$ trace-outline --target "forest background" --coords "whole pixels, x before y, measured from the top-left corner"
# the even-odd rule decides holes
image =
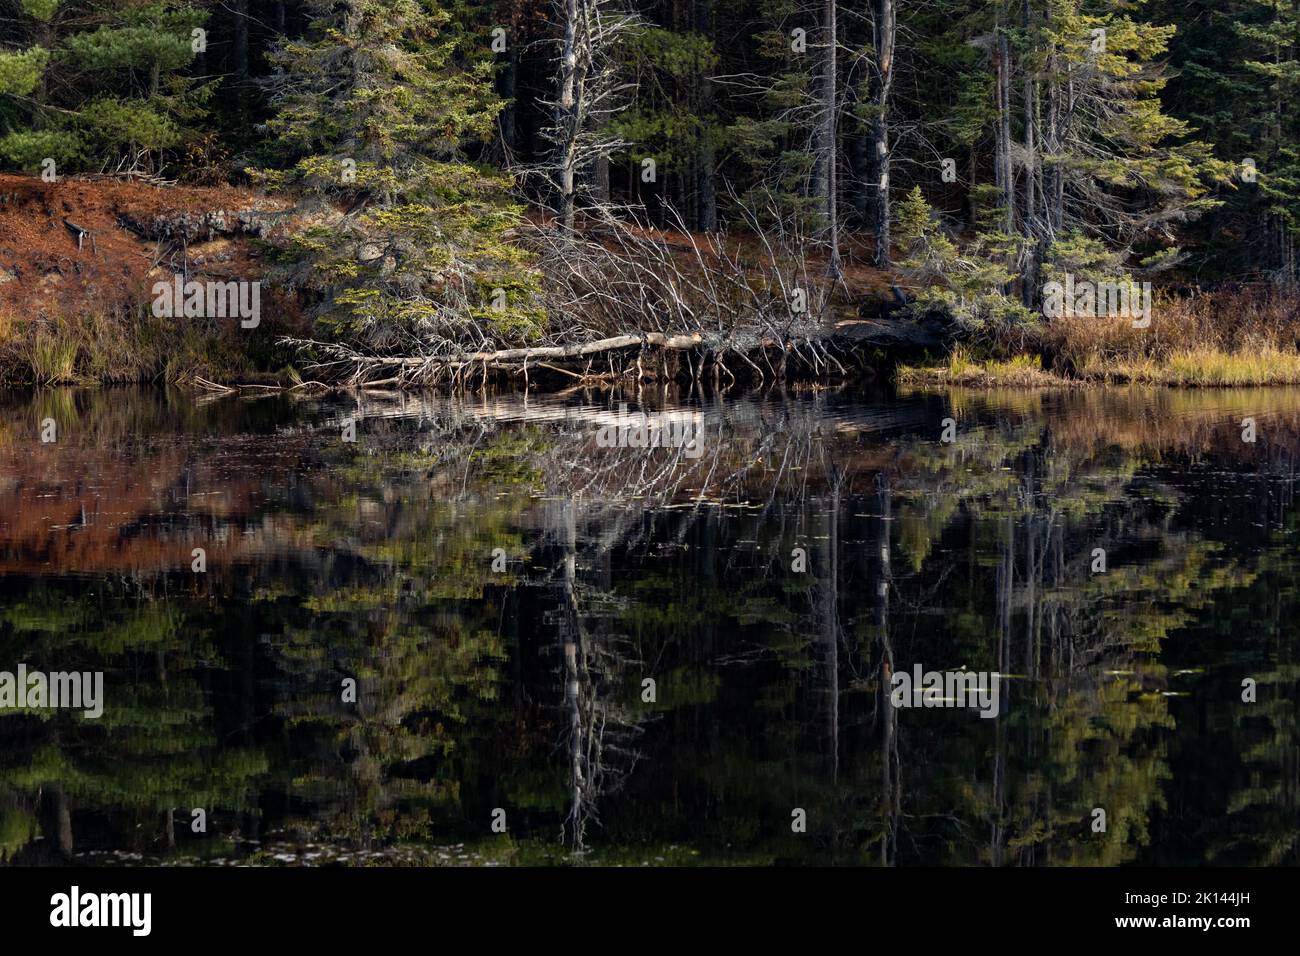
[[[328,380],[426,382],[488,368],[527,375],[529,361],[586,374],[637,359],[637,375],[782,377],[792,368],[847,375],[843,328],[864,319],[941,320],[947,377],[1051,374],[1101,380],[1300,381],[1296,300],[1300,157],[1292,99],[1300,79],[1300,4],[1275,0],[951,0],[796,3],[785,0],[555,0],[473,3],[424,0],[98,0],[0,0],[0,172],[0,271],[0,367],[14,380],[220,379],[272,368]],[[255,336],[208,313],[195,322],[159,321],[153,291],[174,276],[265,284],[271,318]],[[1044,289],[1070,283],[1152,283],[1156,320],[1143,326],[1122,316],[1044,317]],[[897,334],[865,329],[866,345],[896,347]],[[901,340],[929,347],[934,335]]]

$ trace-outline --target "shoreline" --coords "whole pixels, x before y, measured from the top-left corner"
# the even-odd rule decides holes
[[[1300,350],[1285,350],[1267,347],[1251,353],[1203,348],[1181,349],[1166,356],[1113,360],[1108,365],[1089,364],[1082,374],[1068,374],[1044,367],[1041,354],[1025,351],[1008,358],[972,358],[959,349],[948,356],[947,365],[899,365],[895,379],[900,387],[1063,389],[1136,386],[1187,389],[1219,389],[1300,386]]]
[[[600,300],[606,313],[577,330],[567,327],[564,309],[553,308],[538,335],[503,336],[407,355],[378,354],[343,337],[318,340],[305,303],[292,290],[269,285],[265,241],[287,209],[284,200],[258,190],[237,187],[160,186],[70,176],[57,183],[0,173],[0,229],[17,240],[0,254],[0,387],[166,383],[206,392],[381,386],[413,391],[432,386],[478,387],[486,381],[555,389],[648,382],[722,386],[780,383],[863,384],[891,378],[901,386],[1054,389],[1136,384],[1184,388],[1300,385],[1300,295],[1231,285],[1204,292],[1172,286],[1156,293],[1154,323],[1139,330],[1123,319],[1071,317],[972,326],[920,288],[903,289],[904,272],[874,270],[860,236],[845,232],[844,283],[828,288],[815,254],[801,263],[799,309],[780,294],[793,277],[759,238],[745,233],[693,234],[627,226],[614,244],[608,222],[581,239],[595,273],[609,278],[613,291]],[[152,289],[183,276],[207,285],[254,286],[266,295],[256,321],[159,315]],[[646,293],[645,282],[617,285],[629,251],[657,264],[661,308],[645,311],[628,290]],[[519,225],[519,248],[545,249],[554,239],[554,223],[535,209]],[[50,212],[64,209],[94,242],[87,246]],[[544,285],[564,287],[566,276],[549,274]],[[720,288],[731,289],[734,303],[715,298]],[[683,295],[677,285],[697,289],[694,297]]]

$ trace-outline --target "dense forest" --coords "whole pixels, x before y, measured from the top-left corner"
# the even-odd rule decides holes
[[[166,363],[166,375],[221,374],[223,361],[312,369],[312,377],[409,382],[564,366],[616,378],[635,359],[637,375],[780,378],[794,369],[850,375],[846,336],[872,345],[959,346],[965,366],[1030,353],[1020,371],[1157,380],[1180,361],[1209,378],[1300,381],[1295,330],[1300,154],[1291,100],[1300,82],[1300,9],[1279,0],[872,0],[859,6],[779,0],[571,0],[467,3],[460,0],[191,0],[0,0],[0,172],[0,286],[24,291],[1,300],[7,364],[39,380],[67,380],[99,362],[100,378],[129,377],[92,353],[114,339],[131,355],[187,352],[190,365]],[[110,334],[79,305],[48,308],[49,261],[24,260],[23,214],[78,256],[106,234],[77,219],[78,204],[39,190],[87,176],[185,196],[137,221],[113,205],[106,229],[127,229],[157,250]],[[272,320],[233,348],[229,327],[139,338],[159,276],[206,274],[194,247],[220,234],[251,244],[245,272],[219,278],[260,281]],[[1043,300],[1060,283],[1154,284],[1155,321],[1058,321]],[[911,338],[875,324],[912,322]]]

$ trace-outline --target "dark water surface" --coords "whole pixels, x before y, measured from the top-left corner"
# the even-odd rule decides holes
[[[1296,552],[1300,390],[892,394],[821,392],[622,396],[632,408],[701,416],[700,448],[600,448],[597,430],[615,419],[619,399],[597,394],[204,398],[158,390],[107,389],[0,396],[0,670],[103,671],[105,704],[99,720],[66,710],[0,710],[0,862],[29,863],[592,863],[1295,864],[1300,858],[1300,565]],[[962,708],[893,708],[882,675],[916,666],[1003,674],[996,719]],[[1244,417],[1256,420],[1256,442],[1241,440]],[[945,417],[956,421],[955,442],[940,442]],[[46,418],[57,424],[57,441],[39,441]],[[206,572],[191,571],[194,548],[205,549]],[[356,443],[341,440],[346,418],[356,420]],[[205,810],[206,833],[194,833],[194,808]]]

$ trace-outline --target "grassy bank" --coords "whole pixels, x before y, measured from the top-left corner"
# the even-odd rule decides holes
[[[143,307],[133,313],[99,314],[63,314],[18,321],[0,315],[0,384],[19,385],[101,384],[154,381],[185,384],[203,378],[218,381],[251,374],[257,363],[231,328],[201,320],[158,319]]]
[[[1005,330],[998,334],[975,338],[956,348],[940,362],[900,367],[897,381],[907,385],[1033,388],[1112,384],[1137,384],[1182,387],[1232,387],[1300,384],[1300,297],[1251,291],[1203,295],[1192,298],[1158,297],[1149,327],[1136,329],[1128,318],[1062,318],[1028,329]]]
[[[469,352],[476,361],[426,362],[429,342],[395,338],[371,350],[351,329],[346,335],[311,324],[301,287],[269,267],[265,223],[287,209],[285,202],[250,189],[168,186],[74,178],[47,183],[36,177],[0,174],[0,343],[0,385],[42,385],[147,382],[288,383],[315,359],[332,363],[306,377],[347,381],[354,370],[372,382],[418,385],[488,370],[508,381],[622,380],[629,376],[687,378],[736,384],[741,376],[867,377],[897,354],[941,348],[951,327],[918,321],[894,305],[896,275],[866,266],[870,249],[845,236],[843,282],[825,283],[826,262],[798,247],[739,232],[712,236],[600,221],[578,237],[559,238],[553,221],[540,214],[524,221],[509,240],[529,250],[540,281],[537,302],[548,316],[538,337],[496,334],[491,313],[465,327],[443,321],[444,353]],[[899,370],[899,381],[912,385],[1033,388],[1126,382],[1191,387],[1300,384],[1300,297],[1248,291],[1187,297],[1157,296],[1150,325],[1138,330],[1125,318],[1065,318],[982,331],[931,363]],[[200,281],[266,281],[262,323],[252,333],[233,320],[156,318],[151,310],[153,283],[182,274]],[[796,280],[808,295],[807,321],[786,327],[786,340],[773,345],[766,323],[783,309],[773,294]],[[647,328],[699,335],[699,343],[652,351]],[[330,340],[352,356],[283,344],[285,337]],[[602,346],[609,349],[565,359],[548,353],[573,346]],[[51,212],[58,209],[93,237],[87,246]]]
[[[921,386],[925,385],[978,388],[1033,388],[1078,386],[1085,383],[1044,370],[1040,356],[1033,354],[1018,354],[1008,358],[980,357],[964,346],[958,346],[943,364],[931,365],[900,366],[897,371],[897,380],[900,385]]]
[[[1162,358],[1144,358],[1122,361],[1110,366],[1087,366],[1072,375],[1045,369],[1039,354],[1020,354],[1007,359],[975,357],[968,349],[958,348],[942,365],[904,366],[899,369],[897,378],[900,384],[994,388],[1054,388],[1109,384],[1139,384],[1179,387],[1233,387],[1275,385],[1300,385],[1300,352],[1267,348],[1254,353],[1226,352],[1208,348],[1193,348],[1177,350]]]
[[[123,179],[61,177],[48,182],[39,177],[0,173],[0,385],[36,385],[245,380],[254,369],[280,369],[286,360],[275,339],[287,329],[303,334],[292,299],[269,290],[261,302],[267,318],[252,335],[235,320],[157,317],[153,313],[153,285],[182,273],[189,280],[223,282],[263,279],[263,250],[255,236],[259,224],[286,204],[252,189],[227,186],[160,186]]]

